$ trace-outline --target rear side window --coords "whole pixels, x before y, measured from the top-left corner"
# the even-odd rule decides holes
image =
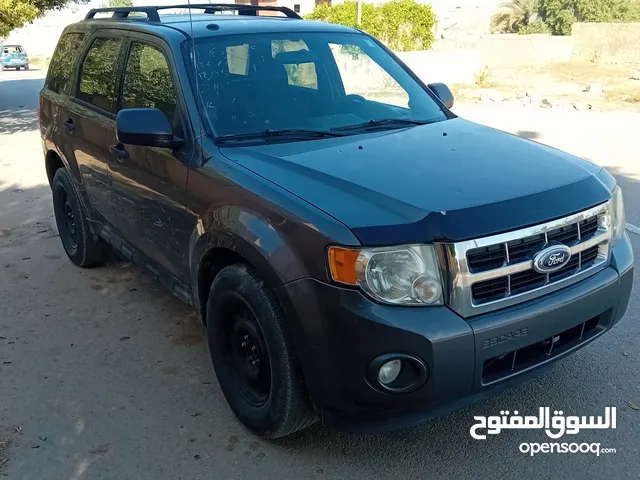
[[[173,126],[178,122],[177,111],[177,97],[167,60],[161,50],[150,45],[138,43],[133,43],[130,52],[125,72],[122,102],[122,108],[156,108],[162,111]]]
[[[84,101],[111,113],[115,113],[116,107],[116,81],[119,57],[123,40],[114,38],[96,38],[92,44],[85,58],[80,72],[78,98]]]
[[[76,55],[80,48],[84,40],[84,34],[80,33],[70,33],[64,35],[59,42],[51,62],[47,79],[47,88],[56,93],[67,93],[70,83],[76,59]]]

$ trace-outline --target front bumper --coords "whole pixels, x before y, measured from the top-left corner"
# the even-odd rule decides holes
[[[413,308],[382,305],[374,302],[356,290],[329,285],[313,279],[303,279],[279,287],[278,293],[289,319],[308,391],[324,424],[355,431],[383,431],[405,427],[456,410],[543,371],[554,363],[597,338],[620,320],[627,307],[633,280],[633,253],[627,235],[613,248],[611,266],[574,285],[528,302],[465,320],[446,307]],[[428,379],[422,386],[409,393],[389,393],[373,386],[366,373],[370,362],[382,354],[410,354],[422,360],[427,367]],[[543,347],[549,339],[557,340],[549,354]]]

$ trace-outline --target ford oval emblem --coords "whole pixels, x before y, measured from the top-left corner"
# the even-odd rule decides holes
[[[536,254],[533,259],[533,266],[536,271],[540,273],[551,273],[559,270],[568,264],[571,257],[571,249],[564,245],[553,245],[545,248]]]

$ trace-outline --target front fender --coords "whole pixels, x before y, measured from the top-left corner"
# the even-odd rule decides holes
[[[193,291],[198,292],[199,273],[205,257],[213,249],[225,249],[236,253],[242,257],[261,273],[267,283],[274,289],[291,281],[313,275],[305,266],[304,260],[299,257],[290,244],[290,239],[284,230],[291,227],[301,228],[284,219],[276,218],[272,220],[257,213],[238,206],[224,206],[211,211],[199,221],[191,241],[191,263],[190,268]]]

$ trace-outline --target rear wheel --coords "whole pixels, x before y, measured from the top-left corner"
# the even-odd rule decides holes
[[[315,423],[316,417],[310,404],[298,362],[281,308],[272,290],[266,285],[257,272],[248,265],[237,264],[223,268],[216,277],[211,287],[207,304],[207,329],[210,352],[220,386],[231,408],[235,414],[246,426],[257,434],[266,438],[282,437]]]
[[[64,168],[60,168],[56,171],[52,184],[54,213],[61,241],[69,259],[78,266],[87,267],[103,263],[108,257],[110,250],[109,246],[101,240],[96,238],[90,231],[86,213],[80,202],[68,171]]]

